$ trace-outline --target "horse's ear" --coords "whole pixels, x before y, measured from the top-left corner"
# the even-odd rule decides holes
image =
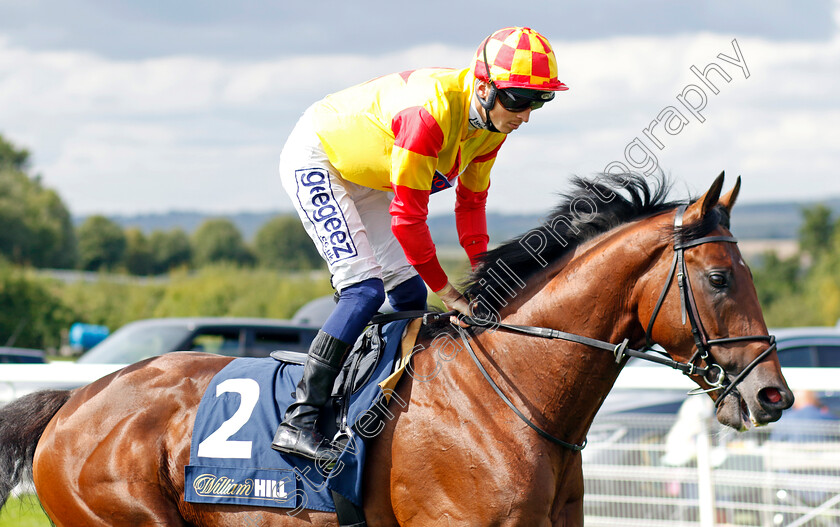
[[[719,199],[719,204],[725,208],[730,215],[735,202],[738,196],[740,188],[741,180],[740,176],[738,176],[735,186],[726,194]]]
[[[718,204],[724,180],[724,172],[721,173],[712,184],[708,191],[699,199],[693,203],[687,208],[684,219],[685,223],[689,223],[698,221],[706,215],[712,208]]]

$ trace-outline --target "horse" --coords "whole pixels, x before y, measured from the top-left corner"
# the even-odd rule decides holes
[[[485,324],[464,328],[448,323],[426,325],[420,332],[409,375],[404,375],[394,392],[405,405],[395,405],[381,432],[370,439],[364,472],[363,509],[370,527],[444,525],[531,526],[577,526],[583,523],[583,478],[580,452],[593,419],[631,353],[656,342],[668,352],[661,360],[681,369],[715,401],[717,421],[738,430],[775,421],[793,402],[761,312],[751,275],[729,231],[729,218],[740,188],[740,177],[732,190],[722,196],[723,174],[719,175],[706,193],[694,201],[668,200],[668,181],[661,177],[652,182],[640,175],[604,176],[587,180],[576,178],[574,187],[540,226],[487,252],[464,288]],[[153,525],[248,526],[337,526],[335,514],[307,509],[293,516],[275,508],[185,503],[184,468],[189,461],[191,431],[200,398],[214,375],[233,359],[199,353],[177,352],[139,362],[78,389],[37,392],[11,402],[0,411],[0,503],[4,503],[12,487],[30,473],[44,511],[58,526]]]

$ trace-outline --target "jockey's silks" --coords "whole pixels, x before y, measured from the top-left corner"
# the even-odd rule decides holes
[[[471,127],[469,123],[469,107],[473,97],[474,76],[468,70],[441,69],[414,70],[384,76],[330,95],[312,106],[316,132],[332,164],[346,180],[371,188],[394,192],[395,196],[391,204],[392,230],[406,253],[407,258],[433,290],[442,289],[447,279],[437,260],[434,246],[426,223],[429,195],[432,191],[436,173],[450,184],[457,178],[456,217],[460,241],[472,259],[486,249],[488,239],[484,210],[491,169],[505,135]]]

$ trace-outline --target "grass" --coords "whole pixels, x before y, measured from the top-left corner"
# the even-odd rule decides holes
[[[50,527],[51,523],[40,507],[37,496],[31,494],[18,497],[11,497],[0,512],[0,527]]]

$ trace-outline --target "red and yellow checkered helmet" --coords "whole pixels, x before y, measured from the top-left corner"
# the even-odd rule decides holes
[[[563,91],[569,88],[558,80],[557,65],[555,55],[547,39],[535,30],[525,27],[509,27],[497,31],[487,38],[478,48],[473,63],[473,72],[475,77],[488,82],[492,81],[499,89],[512,88],[521,88],[545,91]]]

